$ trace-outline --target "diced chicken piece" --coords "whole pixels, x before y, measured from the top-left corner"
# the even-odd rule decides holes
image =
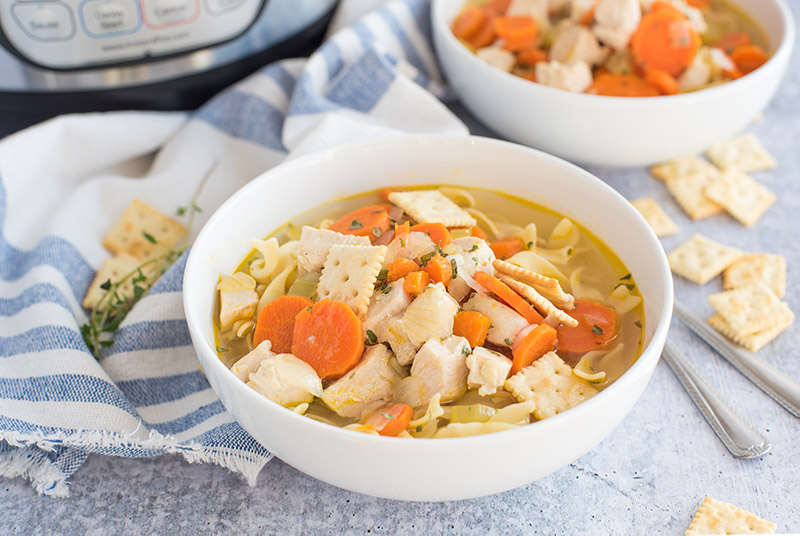
[[[411,303],[400,318],[391,318],[378,324],[375,331],[378,341],[389,343],[401,365],[408,365],[414,358],[414,353],[427,341],[432,338],[443,339],[452,335],[453,322],[454,316],[458,310],[458,304],[447,292],[441,282],[434,285],[429,285],[422,294]]]
[[[544,85],[555,88],[578,93],[585,91],[592,84],[592,71],[586,63],[575,63],[567,65],[554,61],[550,62],[538,62],[535,67],[535,74],[537,82]]]
[[[495,394],[498,388],[502,387],[509,374],[512,365],[512,361],[506,357],[498,353],[487,349],[478,345],[466,359],[466,364],[469,370],[469,374],[467,380],[467,385],[469,389],[478,388],[479,395],[484,396]]]
[[[452,243],[456,248],[456,252],[448,258],[456,260],[458,276],[448,284],[448,291],[455,300],[460,302],[468,295],[471,290],[470,282],[478,270],[493,274],[494,269],[492,264],[495,258],[494,253],[484,240],[471,237],[455,239]]]
[[[310,272],[320,272],[333,245],[356,245],[371,246],[369,237],[346,235],[325,229],[319,229],[308,226],[303,226],[297,255],[298,259],[298,275],[302,276]]]
[[[416,353],[418,347],[411,341],[401,317],[392,317],[381,322],[376,325],[373,331],[379,342],[389,344],[397,359],[401,365],[406,365],[412,362]]]
[[[380,344],[368,348],[358,365],[348,373],[324,389],[321,398],[324,403],[338,414],[345,417],[358,418],[364,414],[375,410],[392,402],[394,386],[401,378],[397,371],[390,365],[391,353],[384,345]]]
[[[368,307],[363,324],[365,331],[370,330],[374,333],[377,325],[387,319],[402,314],[411,303],[411,297],[403,290],[404,277],[393,282],[388,293],[378,292],[372,295],[370,304]]]
[[[220,290],[220,326],[223,330],[229,328],[235,321],[249,319],[254,316],[259,299],[257,292],[253,288],[233,291]]]
[[[606,58],[608,51],[602,48],[593,33],[584,26],[573,24],[563,26],[558,30],[549,51],[549,56],[551,63],[555,62],[563,64],[585,63],[589,66],[600,63]],[[537,72],[537,81],[539,81],[538,70]],[[538,62],[537,65],[545,62]]]
[[[476,51],[476,56],[483,60],[492,66],[510,73],[516,62],[514,54],[498,46],[487,46]]]
[[[711,58],[707,47],[703,47],[698,53],[690,64],[678,78],[678,84],[682,91],[692,91],[702,89],[712,81],[714,66],[711,62]]]
[[[323,392],[320,378],[310,365],[291,354],[278,354],[266,358],[262,360],[258,370],[250,375],[247,385],[271,400],[285,407],[291,407],[311,402],[315,396],[321,396]]]
[[[265,340],[247,354],[239,359],[230,369],[236,377],[246,382],[251,374],[257,371],[262,361],[267,358],[272,357],[275,355],[271,350],[271,341]]]
[[[432,339],[424,344],[416,355],[411,370],[411,376],[419,378],[422,382],[423,388],[423,403],[427,403],[435,394],[440,393],[442,403],[451,401],[462,395],[466,389],[467,378],[469,371],[466,364],[466,357],[470,350],[469,342],[464,338],[457,336],[451,336],[444,340]]]
[[[638,0],[600,0],[595,11],[595,19],[596,23],[593,27],[593,32],[600,41],[616,50],[624,50],[627,46],[631,36],[638,26],[641,19],[641,10]]]
[[[509,307],[483,294],[475,294],[464,304],[463,309],[478,311],[486,315],[490,318],[492,323],[487,336],[487,340],[492,343],[501,346],[511,346],[517,335],[522,330],[529,326],[528,322],[520,315]]]
[[[399,258],[405,258],[412,259],[419,258],[435,250],[435,244],[427,234],[419,232],[411,232],[404,238],[396,238],[389,244],[387,252],[383,262],[383,267],[386,268]]]

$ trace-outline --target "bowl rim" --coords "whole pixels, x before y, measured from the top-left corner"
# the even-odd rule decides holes
[[[307,426],[324,433],[330,433],[346,441],[377,442],[381,444],[403,445],[413,449],[449,448],[462,442],[477,443],[489,441],[499,433],[505,438],[536,434],[540,431],[565,425],[569,426],[569,421],[578,420],[597,403],[591,400],[603,400],[624,389],[650,367],[654,370],[660,358],[661,351],[652,349],[664,344],[671,321],[674,297],[672,275],[661,243],[644,219],[621,194],[599,178],[580,167],[565,160],[536,149],[499,139],[471,135],[424,134],[411,136],[395,136],[348,143],[332,148],[308,153],[286,161],[258,175],[225,200],[206,221],[196,238],[186,261],[182,288],[184,312],[194,348],[205,375],[208,366],[223,374],[228,374],[249,402],[251,410],[283,411],[284,417],[295,420],[298,426]],[[213,228],[225,221],[229,212],[244,198],[252,197],[250,191],[262,188],[263,184],[272,182],[275,176],[290,174],[298,169],[322,165],[343,154],[380,149],[384,146],[400,144],[422,145],[432,143],[498,146],[505,150],[526,154],[525,158],[549,160],[563,167],[565,172],[573,173],[593,182],[609,196],[623,202],[629,217],[640,225],[651,244],[657,252],[664,302],[658,315],[659,321],[648,342],[637,359],[616,381],[592,398],[567,411],[527,426],[480,435],[454,438],[428,438],[424,441],[409,441],[405,438],[377,436],[356,432],[308,418],[278,404],[261,395],[236,378],[210,347],[204,343],[206,330],[213,325],[213,319],[207,317],[194,302],[196,298],[192,289],[204,284],[193,268],[205,260],[200,254],[199,244],[203,244]]]
[[[660,95],[656,97],[620,97],[571,92],[530,82],[512,74],[491,66],[466,49],[453,34],[443,12],[445,3],[458,0],[432,0],[430,11],[435,45],[438,50],[440,43],[458,51],[474,68],[483,70],[487,76],[495,76],[500,83],[509,83],[519,91],[541,91],[543,96],[549,96],[553,98],[579,99],[588,104],[597,103],[614,106],[648,107],[667,102],[679,104],[699,103],[724,96],[727,92],[735,91],[745,84],[760,84],[762,78],[770,76],[768,71],[778,69],[780,64],[787,63],[791,54],[795,39],[795,23],[791,10],[785,0],[770,0],[779,10],[783,27],[783,36],[766,63],[757,69],[737,79],[715,86],[696,91],[674,95]],[[442,65],[441,55],[437,49],[437,58]]]

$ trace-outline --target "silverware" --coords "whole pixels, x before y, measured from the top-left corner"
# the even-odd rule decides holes
[[[679,319],[689,328],[713,348],[741,373],[796,417],[800,417],[800,382],[785,373],[762,360],[751,352],[735,346],[712,328],[693,314],[686,306],[676,301],[674,305],[674,314]]]
[[[772,449],[771,443],[758,432],[747,420],[734,410],[730,404],[689,362],[683,354],[671,341],[667,339],[662,356],[675,374],[715,433],[730,452],[735,456],[745,458],[761,457]]]

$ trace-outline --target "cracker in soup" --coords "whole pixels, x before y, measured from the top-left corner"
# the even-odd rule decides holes
[[[317,294],[320,300],[325,298],[346,303],[351,307],[357,316],[362,317],[366,313],[382,263],[387,251],[385,246],[339,245],[333,245],[325,261],[317,290]]]

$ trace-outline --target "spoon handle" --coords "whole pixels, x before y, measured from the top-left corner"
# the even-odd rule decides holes
[[[772,446],[747,420],[734,410],[730,404],[689,362],[683,354],[671,341],[667,339],[662,355],[715,433],[730,452],[735,456],[743,458],[752,458],[762,456],[771,450]]]
[[[800,417],[800,382],[783,372],[762,360],[752,353],[735,347],[720,334],[698,318],[684,305],[676,301],[674,305],[674,314],[688,327],[714,349],[741,373],[796,417]]]

